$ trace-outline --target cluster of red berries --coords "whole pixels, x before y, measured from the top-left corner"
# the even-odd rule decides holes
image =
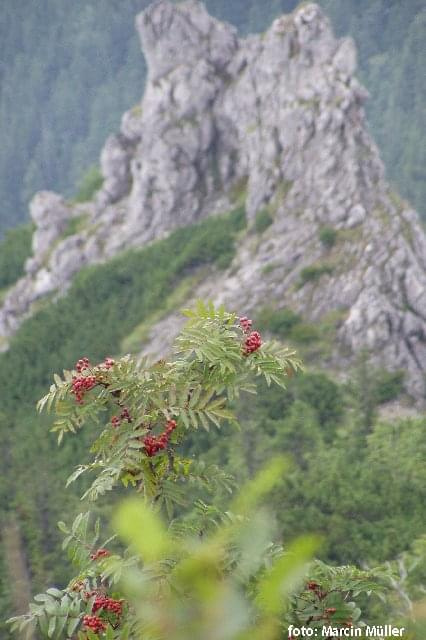
[[[115,364],[115,360],[109,357],[106,357],[103,364],[106,369],[108,369],[112,368]]]
[[[167,421],[167,425],[165,430],[161,435],[157,436],[148,435],[143,438],[143,442],[145,446],[146,454],[150,457],[154,456],[158,451],[163,450],[167,447],[170,437],[172,433],[177,426],[177,424],[175,420],[172,419]]]
[[[87,376],[73,376],[72,381],[72,386],[71,393],[74,394],[77,404],[83,404],[83,400],[85,393],[94,387],[97,383],[96,376],[92,375]]]
[[[95,633],[97,633],[101,631],[105,631],[107,627],[105,623],[98,616],[92,615],[85,615],[83,618],[83,623],[85,627],[89,629]]]
[[[102,549],[98,549],[95,553],[90,554],[90,559],[93,561],[95,561],[101,558],[107,557],[110,556],[110,552],[106,549],[100,548]]]
[[[76,372],[80,373],[84,370],[89,368],[90,367],[90,363],[89,358],[85,357],[78,360],[75,366]]]
[[[129,412],[127,408],[125,406],[119,416],[113,416],[111,420],[112,426],[116,428],[119,427],[122,421],[125,420],[129,423],[131,423],[132,419]]]
[[[317,583],[313,581],[311,581],[307,583],[306,588],[309,590],[314,592],[317,597],[321,600],[322,600],[327,596],[327,592],[321,590],[321,586]]]
[[[101,609],[115,614],[119,617],[122,613],[122,602],[109,597],[108,596],[98,595],[95,600],[93,604],[92,611],[94,613]]]
[[[245,317],[240,317],[239,320],[240,325],[244,333],[249,333],[250,330],[252,325],[252,320],[244,316]]]
[[[260,332],[254,331],[249,334],[245,340],[243,348],[244,355],[248,355],[256,351],[261,347],[262,343]]]
[[[252,320],[244,316],[239,318],[239,323],[241,328],[246,336],[243,345],[243,354],[247,356],[248,355],[256,351],[261,347],[262,343],[261,336],[259,332],[255,331],[251,331],[252,324]]]

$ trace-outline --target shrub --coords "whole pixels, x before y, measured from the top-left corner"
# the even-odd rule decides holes
[[[235,254],[235,235],[246,226],[245,207],[239,207],[226,216],[221,217],[222,223],[219,223],[217,217],[208,218],[201,223],[177,230],[174,235],[176,246],[180,246],[180,251],[176,258],[176,264],[178,268],[182,265],[187,269],[194,268],[207,263],[215,263],[221,269],[228,268]]]
[[[269,331],[281,337],[284,337],[291,341],[301,344],[311,343],[318,340],[320,336],[317,328],[313,325],[303,321],[302,317],[290,309],[283,309],[275,310],[270,307],[264,307],[257,316],[257,321]]]
[[[316,414],[319,422],[321,426],[335,427],[343,415],[343,398],[339,386],[323,373],[306,373],[296,379],[294,387],[295,396],[300,400],[312,407]]]
[[[261,271],[262,275],[267,275],[271,273],[279,267],[281,266],[281,264],[277,262],[270,262],[266,264],[266,265],[262,267]]]
[[[257,213],[255,218],[254,225],[254,230],[258,233],[263,233],[273,222],[273,218],[268,210],[269,209],[264,208]]]
[[[333,266],[325,264],[320,265],[311,265],[301,270],[300,274],[299,287],[303,286],[309,282],[314,282],[320,279],[325,274],[329,275],[333,273]]]
[[[400,395],[403,389],[405,373],[401,370],[392,372],[384,370],[377,371],[373,381],[374,388],[373,392],[376,402],[379,404],[385,403],[395,399]]]
[[[322,226],[319,231],[319,238],[321,242],[325,248],[329,249],[333,247],[337,239],[337,232],[334,228],[327,226]]]
[[[264,307],[257,316],[257,321],[267,330],[280,336],[288,337],[293,328],[300,323],[302,319],[301,316],[289,309],[281,309],[275,310],[270,307]]]
[[[318,340],[320,336],[318,331],[316,327],[309,323],[304,322],[294,326],[291,331],[289,338],[293,341],[299,344],[305,344],[314,342]]]
[[[0,242],[0,289],[3,289],[15,283],[24,273],[24,266],[26,259],[30,257],[32,253],[31,242],[34,228],[32,224],[26,224],[6,231],[4,239]]]
[[[100,189],[103,183],[103,177],[98,167],[93,164],[88,170],[81,180],[77,188],[77,192],[73,200],[78,203],[86,202],[91,200],[96,192]]]

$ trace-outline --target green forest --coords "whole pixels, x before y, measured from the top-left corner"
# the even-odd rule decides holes
[[[38,0],[34,2],[3,0],[0,33],[3,54],[0,69],[0,136],[2,143],[0,154],[0,231],[26,220],[28,202],[36,190],[51,189],[69,196],[89,167],[98,162],[99,154],[107,136],[118,129],[122,113],[133,106],[142,97],[146,70],[134,26],[135,15],[149,4],[148,0],[75,0],[71,3],[54,0]],[[426,8],[423,0],[320,0],[338,35],[352,35],[358,48],[359,76],[371,94],[367,107],[368,121],[385,163],[389,178],[422,215],[426,215],[425,200],[425,79],[424,73]],[[241,34],[264,31],[279,14],[292,11],[298,3],[294,0],[207,0],[205,4],[212,14],[235,25]]]

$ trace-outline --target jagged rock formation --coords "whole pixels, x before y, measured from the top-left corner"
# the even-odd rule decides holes
[[[390,368],[406,369],[409,389],[418,398],[424,397],[426,364],[426,239],[416,213],[389,191],[376,147],[367,133],[363,109],[366,93],[355,78],[356,52],[351,39],[337,40],[319,6],[310,3],[275,21],[265,34],[238,39],[235,29],[210,17],[198,0],[188,0],[178,5],[158,0],[136,19],[150,73],[141,105],[124,114],[120,133],[108,138],[100,160],[105,183],[93,202],[75,207],[68,205],[57,195],[45,192],[34,197],[30,212],[38,228],[34,238],[34,256],[27,264],[27,274],[9,293],[0,312],[0,335],[11,336],[39,297],[66,288],[74,273],[86,264],[106,259],[126,247],[143,245],[177,227],[230,207],[237,193],[245,195],[247,215],[251,224],[262,210],[273,222],[261,235],[249,232],[241,242],[231,269],[203,282],[195,295],[209,296],[246,312],[270,300],[279,307],[288,306],[315,321],[334,311],[339,315],[337,358],[343,363],[365,347],[371,351],[372,359]],[[170,334],[170,318],[155,328],[162,345]],[[80,231],[63,237],[71,218],[85,221]],[[320,242],[324,227],[332,228],[333,243]]]

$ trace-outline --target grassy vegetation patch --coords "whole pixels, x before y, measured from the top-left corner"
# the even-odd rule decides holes
[[[282,180],[277,184],[275,195],[269,206],[271,211],[274,212],[276,211],[286,198],[293,184],[294,181]]]
[[[248,176],[243,176],[234,183],[230,190],[229,195],[230,200],[237,206],[244,206],[246,201],[248,185]]]
[[[262,275],[267,275],[269,274],[281,266],[282,266],[281,263],[277,262],[270,262],[263,267],[262,267],[261,271]]]
[[[83,230],[86,226],[89,218],[89,214],[84,213],[80,215],[70,218],[70,219],[66,228],[62,234],[60,240],[62,240],[68,237],[76,234]]]

